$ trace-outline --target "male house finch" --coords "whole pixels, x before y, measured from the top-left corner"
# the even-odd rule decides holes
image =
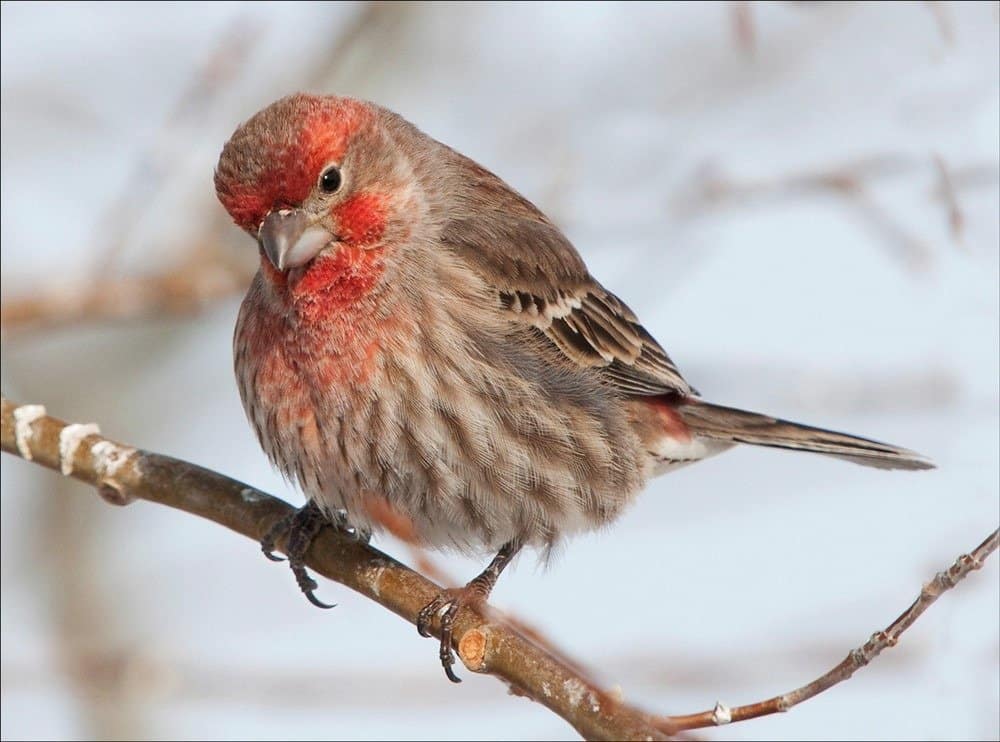
[[[616,518],[651,477],[744,443],[820,453],[879,468],[924,469],[933,465],[916,453],[891,445],[704,402],[628,307],[592,277],[570,241],[537,208],[490,172],[382,107],[354,99],[296,94],[269,105],[237,129],[222,151],[215,175],[217,195],[235,222],[258,242],[262,262],[239,313],[234,340],[235,370],[244,407],[270,460],[304,490],[310,502],[264,540],[269,554],[279,534],[288,531],[288,556],[299,585],[312,601],[315,585],[303,568],[303,556],[318,529],[329,523],[371,534],[390,512],[412,524],[412,534],[423,545],[497,554],[492,563],[463,589],[445,591],[422,611],[417,627],[424,636],[435,616],[440,615],[442,664],[452,680],[451,626],[461,604],[486,598],[504,568],[523,546],[549,548],[566,535],[603,526]]]

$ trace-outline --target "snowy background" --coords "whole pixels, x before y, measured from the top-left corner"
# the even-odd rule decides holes
[[[885,473],[806,455],[743,449],[657,480],[613,529],[574,541],[547,571],[523,556],[500,582],[493,602],[536,625],[628,699],[653,711],[680,713],[755,701],[800,685],[826,670],[907,606],[925,581],[987,535],[998,522],[998,158],[998,7],[995,3],[562,5],[2,5],[2,286],[4,302],[81,281],[156,273],[186,261],[252,263],[254,246],[224,219],[210,180],[219,149],[238,123],[279,96],[300,88],[376,99],[494,170],[541,206],[566,230],[599,278],[632,306],[706,398],[896,442],[930,455],[941,468],[929,473]],[[255,544],[206,522],[153,505],[109,508],[83,486],[5,455],[2,460],[2,738],[563,739],[573,730],[539,705],[507,695],[503,684],[462,671],[463,686],[446,683],[432,642],[374,603],[324,580],[318,595],[340,607],[318,612],[299,595],[286,568],[265,561]],[[206,465],[298,503],[302,500],[272,472],[246,424],[231,374],[230,338],[240,297],[237,291],[195,315],[4,333],[1,384],[6,395],[72,421],[99,421],[107,436]],[[857,677],[785,715],[698,733],[708,739],[996,739],[1000,733],[997,558],[921,618],[898,646]],[[439,565],[464,582],[483,564],[437,557]],[[376,545],[408,561],[403,546],[385,538]]]

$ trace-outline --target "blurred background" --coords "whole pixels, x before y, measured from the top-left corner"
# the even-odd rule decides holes
[[[761,700],[814,679],[897,615],[935,572],[981,541],[998,522],[998,241],[999,82],[997,3],[736,3],[706,4],[27,4],[2,4],[2,367],[3,393],[69,421],[97,421],[109,437],[202,464],[300,504],[302,499],[271,470],[246,424],[232,376],[230,339],[239,302],[257,260],[254,245],[230,223],[213,195],[212,173],[220,148],[238,123],[277,97],[301,89],[377,100],[498,173],[562,225],[600,279],[629,303],[706,398],[890,441],[930,454],[941,468],[928,473],[879,472],[813,456],[743,449],[656,480],[614,528],[573,541],[546,570],[524,555],[499,584],[493,602],[537,627],[629,701],[662,713],[682,713]],[[318,594],[340,607],[318,612],[300,596],[286,567],[267,563],[254,543],[207,522],[146,503],[110,508],[84,486],[5,454],[2,460],[2,695],[2,738],[562,739],[573,730],[541,706],[509,695],[501,683],[464,672],[461,687],[445,682],[432,642],[380,607],[326,580]],[[929,611],[893,650],[853,679],[785,715],[698,733],[703,739],[996,739],[1000,733],[997,558]],[[436,564],[464,583],[486,563],[431,555]],[[375,545],[412,564],[408,548],[385,537]]]

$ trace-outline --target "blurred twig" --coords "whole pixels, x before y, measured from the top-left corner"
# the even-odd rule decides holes
[[[115,277],[109,270],[124,250],[135,227],[166,184],[176,163],[175,147],[194,121],[201,120],[219,97],[219,92],[243,69],[246,58],[256,46],[246,40],[255,37],[260,29],[246,17],[240,17],[226,30],[210,56],[182,92],[147,151],[138,158],[118,197],[111,202],[100,220],[94,241],[102,245],[93,275],[85,280],[45,286],[32,293],[6,298],[0,305],[0,330],[54,329],[88,322],[137,319],[194,313],[213,301],[244,291],[254,273],[249,263],[241,263],[224,254],[215,224],[228,225],[228,220],[214,219],[205,225],[203,242],[178,264],[156,275]],[[398,21],[401,10],[392,3],[362,2],[346,24],[340,18],[327,50],[304,77],[307,88],[320,85],[321,80],[344,65],[361,41]]]
[[[234,260],[227,260],[219,248],[206,246],[200,250],[196,249],[181,263],[161,273],[149,276],[105,278],[44,287],[33,294],[4,299],[0,306],[0,328],[6,331],[26,329],[51,329],[96,321],[143,319],[194,313],[214,301],[236,295],[246,289],[254,272],[249,267]]]
[[[691,187],[681,194],[676,207],[679,212],[689,214],[726,204],[743,204],[769,200],[829,193],[839,196],[855,208],[868,224],[883,236],[883,242],[910,269],[924,268],[930,259],[929,247],[925,240],[910,233],[900,221],[873,197],[870,187],[876,183],[933,165],[937,183],[930,195],[944,204],[951,233],[956,242],[960,240],[964,226],[964,217],[956,194],[960,189],[997,183],[996,166],[979,164],[957,168],[949,167],[939,155],[931,159],[898,155],[881,155],[849,161],[825,168],[794,172],[756,179],[738,179],[726,175],[713,166],[704,165]]]
[[[493,620],[492,611],[460,610],[455,626],[458,654],[471,671],[493,674],[508,684],[513,693],[530,697],[561,716],[587,739],[660,739],[692,729],[718,725],[784,711],[841,682],[897,642],[901,634],[946,590],[951,589],[997,549],[998,533],[994,532],[987,540],[925,586],[917,600],[884,631],[879,632],[827,674],[795,691],[755,704],[731,709],[719,702],[713,710],[685,716],[651,717],[599,689],[593,682],[507,624]],[[134,449],[103,438],[93,426],[70,425],[48,416],[40,405],[17,405],[4,398],[0,402],[0,448],[90,484],[111,504],[125,505],[137,498],[173,507],[214,521],[258,541],[276,521],[293,511],[290,505],[231,479],[180,460]],[[356,590],[414,624],[420,609],[436,596],[441,588],[372,547],[331,529],[322,530],[307,554],[307,563],[313,570]]]
[[[949,11],[941,1],[937,0],[925,0],[924,4],[930,12],[933,17],[942,39],[947,46],[953,46],[955,42],[955,33],[953,20]]]
[[[196,72],[178,98],[149,147],[135,162],[118,196],[110,202],[99,220],[93,241],[100,246],[99,255],[94,271],[95,276],[105,276],[125,248],[135,226],[147,212],[159,202],[157,196],[164,188],[177,163],[177,154],[190,132],[190,122],[204,120],[220,97],[219,92],[240,73],[249,54],[256,46],[247,39],[256,38],[262,28],[245,17],[238,17],[220,38],[208,59]]]
[[[996,550],[1000,541],[1000,531],[996,530],[970,553],[959,556],[950,568],[939,573],[923,587],[917,599],[894,621],[884,630],[876,632],[866,643],[850,652],[845,659],[828,672],[811,682],[797,689],[761,702],[733,708],[718,702],[713,710],[682,716],[665,717],[659,721],[659,727],[672,736],[678,732],[741,721],[786,711],[849,678],[858,670],[866,666],[884,650],[895,646],[903,633],[945,592],[954,587],[971,572],[980,568],[985,560]]]
[[[315,64],[303,73],[304,89],[323,87],[329,82],[330,78],[349,66],[348,61],[358,48],[364,45],[371,39],[385,39],[387,30],[404,17],[409,9],[407,4],[375,0],[361,3],[348,22],[337,21],[335,38],[331,39],[324,54],[317,55]]]
[[[947,208],[949,224],[953,240],[957,243],[961,243],[964,231],[964,215],[958,203],[954,185],[949,168],[941,155],[935,155],[934,160],[935,166],[938,172],[938,191]]]
[[[48,619],[52,621],[53,658],[64,679],[63,685],[76,700],[77,713],[85,731],[84,736],[93,739],[142,739],[150,737],[154,731],[142,702],[147,684],[136,679],[144,677],[141,643],[130,641],[128,611],[121,608],[108,610],[120,597],[108,578],[106,559],[107,532],[103,527],[109,514],[96,503],[70,495],[73,482],[63,479],[54,487],[49,483],[38,483],[34,489],[47,496],[39,499],[41,507],[31,532],[42,558],[33,560],[47,579],[32,580],[37,590],[45,590]]]
[[[756,29],[754,17],[750,2],[743,0],[731,0],[728,7],[731,27],[735,44],[740,51],[749,56],[753,55],[756,50]]]

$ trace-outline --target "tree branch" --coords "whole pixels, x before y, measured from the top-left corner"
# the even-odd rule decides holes
[[[956,168],[951,167],[938,155],[930,159],[900,154],[883,154],[844,162],[821,168],[779,174],[763,178],[737,178],[727,175],[712,164],[703,165],[691,184],[679,193],[673,210],[679,215],[689,215],[728,203],[745,204],[785,198],[827,193],[840,197],[883,238],[882,242],[910,269],[921,269],[930,265],[930,244],[919,235],[912,234],[897,217],[874,197],[872,185],[933,166],[937,183],[930,196],[944,205],[952,239],[959,244],[964,228],[964,215],[958,202],[958,191],[963,188],[996,186],[996,165],[992,163],[971,164]]]
[[[954,587],[972,571],[980,569],[983,563],[998,547],[1000,530],[996,530],[970,553],[959,556],[950,568],[939,573],[923,587],[917,599],[893,622],[886,629],[874,633],[865,644],[851,651],[839,664],[815,680],[790,692],[759,702],[731,709],[720,702],[712,710],[689,715],[666,717],[658,720],[658,726],[668,734],[674,735],[682,731],[737,722],[786,711],[849,678],[858,670],[866,666],[884,650],[895,646],[903,632],[907,629],[945,592]]]
[[[664,739],[687,730],[736,722],[785,711],[850,677],[898,640],[901,634],[941,595],[978,568],[997,548],[1000,536],[996,530],[985,541],[926,584],[915,602],[883,631],[878,632],[825,675],[794,691],[757,703],[731,709],[719,702],[712,711],[680,716],[656,717],[627,705],[602,690],[570,662],[534,642],[489,607],[484,614],[463,607],[455,621],[456,650],[469,670],[494,675],[508,684],[512,692],[538,701],[567,721],[586,739]],[[94,424],[69,424],[48,416],[41,405],[18,405],[0,397],[0,449],[93,485],[107,502],[123,506],[138,498],[176,508],[212,520],[258,542],[275,522],[293,511],[290,505],[242,483],[190,463],[129,447],[102,437]],[[305,557],[309,568],[351,588],[414,624],[419,611],[437,595],[441,588],[378,550],[331,529],[322,530]]]
[[[0,398],[0,449],[93,485],[106,501],[122,506],[140,498],[204,517],[258,542],[273,524],[293,510],[291,505],[242,483],[190,463],[129,447],[102,437],[94,425],[71,425],[46,415],[41,405],[19,405]],[[454,634],[459,655],[470,670],[494,675],[508,684],[513,692],[536,700],[566,720],[586,739],[658,740],[667,738],[645,713],[616,701],[579,674],[502,622],[463,607],[456,618]],[[329,529],[322,530],[306,555],[306,564],[316,572],[352,588],[414,624],[419,611],[442,589],[377,549]]]
[[[0,329],[7,331],[27,329],[53,329],[94,321],[129,320],[194,314],[212,302],[239,294],[249,285],[256,265],[241,265],[235,260],[228,260],[216,250],[202,250],[199,258],[193,250],[188,259],[157,274],[85,280],[47,287],[29,295],[6,298],[0,304]]]

